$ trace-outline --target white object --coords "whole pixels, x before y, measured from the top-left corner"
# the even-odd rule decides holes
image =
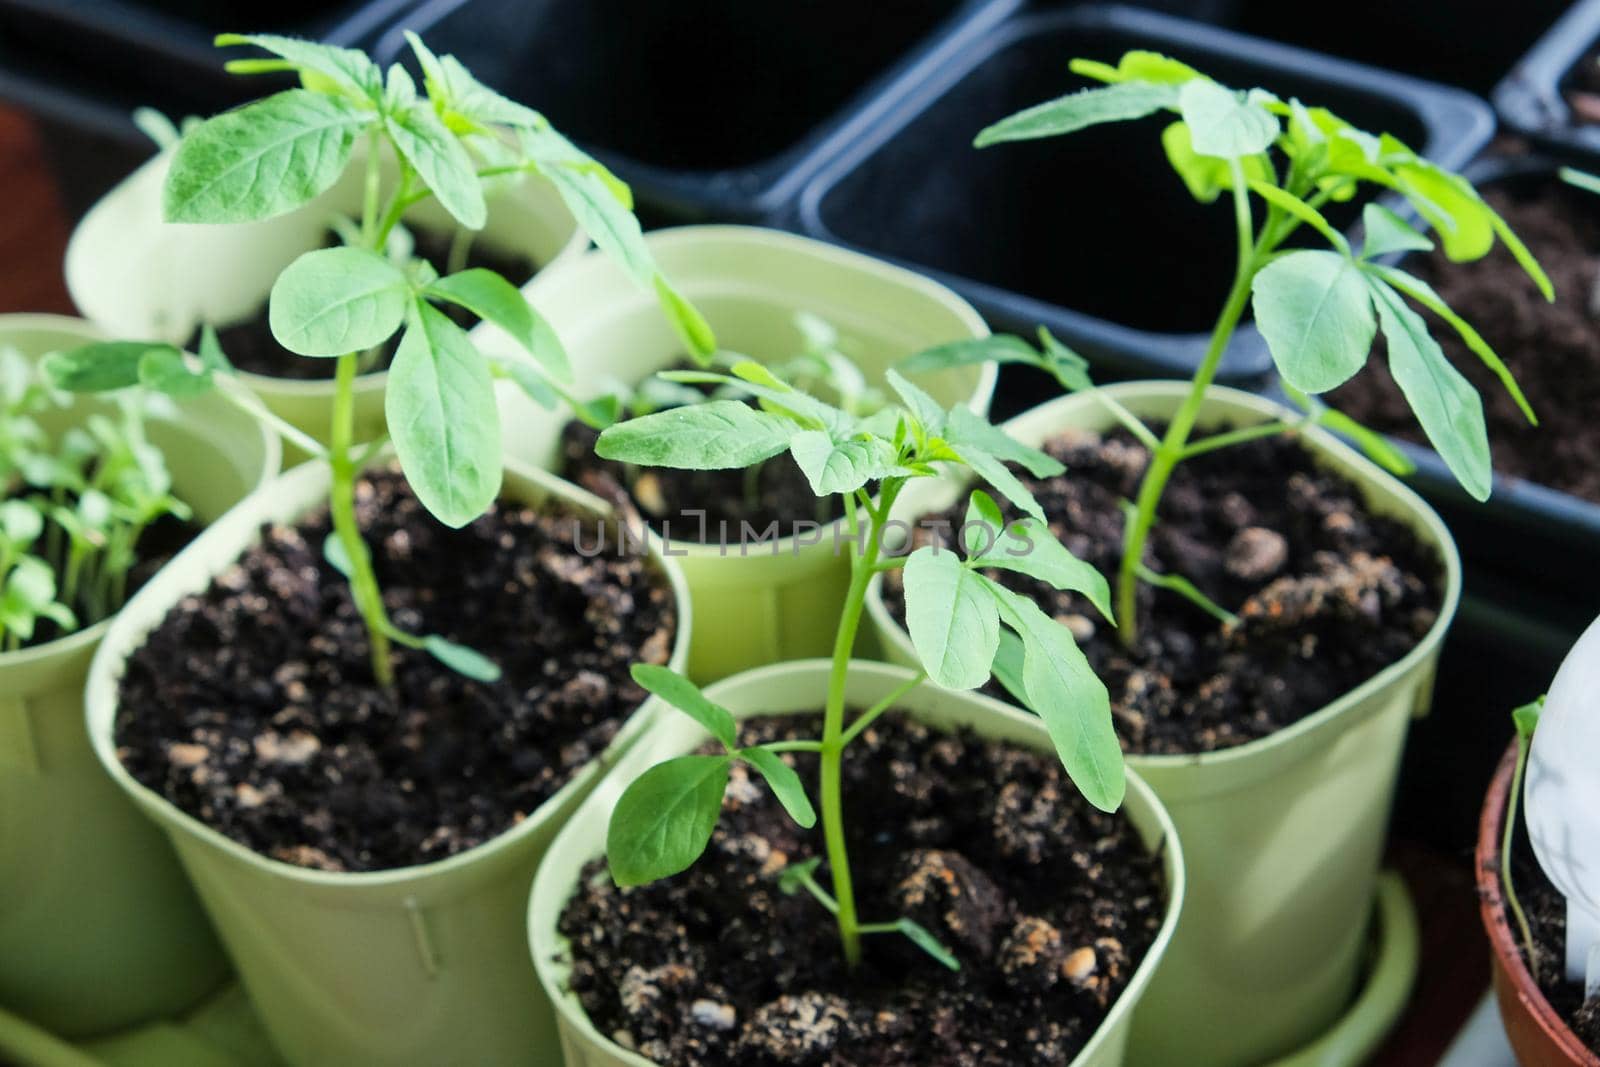
[[[1584,981],[1590,994],[1600,988],[1600,623],[1599,619],[1585,631],[1562,664],[1548,693],[1532,744],[1526,775],[1526,818],[1533,849],[1544,872],[1567,900],[1566,976],[1572,981]]]

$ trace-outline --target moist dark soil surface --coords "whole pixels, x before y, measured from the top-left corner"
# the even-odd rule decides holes
[[[330,380],[335,376],[336,359],[302,357],[286,350],[277,343],[270,329],[267,304],[263,303],[251,316],[236,322],[216,327],[222,349],[234,366],[241,370],[270,377],[295,380]],[[489,268],[519,287],[533,276],[537,268],[532,259],[522,254],[502,251],[473,241],[466,259],[466,268]],[[440,275],[447,273],[453,233],[429,228],[412,227],[416,255],[429,262]],[[398,347],[398,335],[381,345],[378,357],[362,372],[369,373],[387,370]],[[460,327],[468,330],[479,321],[477,316],[455,305],[440,303],[439,307]],[[198,329],[187,345],[189,351],[197,350],[201,334]],[[330,230],[323,247],[335,247],[341,242]]]
[[[1118,731],[1126,750],[1149,755],[1216,751],[1267,736],[1322,708],[1412,650],[1434,624],[1441,602],[1442,563],[1408,529],[1393,520],[1371,515],[1351,482],[1317,467],[1297,439],[1283,435],[1217,450],[1180,465],[1170,481],[1143,561],[1156,572],[1186,576],[1215,603],[1239,616],[1237,625],[1225,625],[1177,593],[1142,584],[1139,593],[1140,636],[1130,651],[1086,599],[1004,570],[987,574],[1033,599],[1070,628],[1110,693]],[[1048,440],[1043,448],[1069,469],[1064,476],[1042,480],[1017,472],[1038,499],[1057,537],[1076,555],[1096,566],[1113,583],[1122,556],[1123,516],[1119,501],[1135,498],[1149,453],[1121,430],[1107,436],[1075,431]],[[904,620],[900,571],[890,571],[883,586],[889,607]],[[965,500],[941,518],[960,528]],[[914,536],[925,544],[935,533],[920,527]],[[993,694],[1007,699],[1005,691],[991,682]]]
[[[802,471],[788,454],[781,454],[749,472],[742,470],[691,471],[666,468],[640,468],[599,458],[593,449],[599,432],[574,419],[562,429],[562,475],[608,500],[626,493],[646,523],[657,532],[678,542],[739,545],[744,523],[752,529],[748,537],[753,540],[775,522],[779,537],[792,535],[798,522],[828,523],[842,514],[837,497],[817,498]],[[669,369],[692,369],[686,361]]]
[[[1600,502],[1600,345],[1600,317],[1589,307],[1600,265],[1600,201],[1592,194],[1568,187],[1553,178],[1527,190],[1489,189],[1485,197],[1508,221],[1550,275],[1556,290],[1556,303],[1548,304],[1502,244],[1480,262],[1453,265],[1438,251],[1407,261],[1407,266],[1429,282],[1447,302],[1476,327],[1514,373],[1541,423],[1532,427],[1505,389],[1446,324],[1425,314],[1447,357],[1476,387],[1484,400],[1495,470]],[[1330,396],[1330,402],[1376,429],[1422,444],[1427,442],[1391,376],[1380,347],[1366,370]]]
[[[1583,983],[1565,981],[1566,911],[1564,898],[1545,875],[1534,854],[1525,833],[1519,831],[1513,843],[1513,883],[1528,920],[1538,961],[1535,968],[1529,959],[1528,948],[1522,941],[1515,918],[1507,911],[1507,921],[1524,959],[1537,976],[1540,989],[1559,1016],[1565,1020],[1589,1049],[1600,1055],[1600,997],[1585,1000]]]
[[[486,685],[453,673],[424,652],[395,648],[393,691],[373,684],[366,633],[343,579],[327,563],[321,550],[330,528],[325,510],[292,527],[264,526],[260,541],[205,591],[180,602],[131,658],[121,685],[115,735],[119,757],[138,780],[211,827],[264,855],[299,865],[337,871],[370,871],[444,859],[502,833],[528,815],[606,747],[645,694],[628,677],[632,662],[666,663],[677,623],[671,588],[643,557],[579,556],[572,549],[574,513],[503,503],[460,531],[448,530],[426,513],[395,472],[379,472],[359,485],[358,511],[393,621],[411,634],[437,633],[478,650],[502,667],[502,680]]]
[[[959,973],[947,970],[897,934],[867,937],[863,965],[853,973],[843,964],[835,923],[810,895],[781,893],[778,872],[823,853],[820,830],[803,831],[738,767],[725,797],[723,817],[705,856],[684,875],[631,891],[616,888],[599,860],[590,866],[560,922],[574,949],[573,987],[600,1032],[662,1065],[709,1067],[804,1067],[827,1064],[939,1067],[1062,1067],[1077,1055],[1142,961],[1162,922],[1167,897],[1159,858],[1147,854],[1126,818],[1097,812],[1082,799],[1052,756],[975,738],[937,734],[895,712],[864,733],[844,756],[844,797],[858,903],[868,922],[909,916],[932,932],[962,963]],[[819,736],[819,715],[747,721],[741,744]],[[817,757],[789,755],[804,782],[816,781]],[[825,865],[818,881],[832,884]]]

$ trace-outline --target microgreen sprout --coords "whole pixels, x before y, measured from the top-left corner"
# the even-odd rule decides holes
[[[138,561],[136,549],[149,525],[165,517],[189,519],[191,509],[173,494],[164,455],[146,439],[144,396],[117,396],[113,413],[92,413],[78,425],[52,437],[39,417],[71,402],[54,388],[14,349],[0,349],[0,487],[5,493],[0,508],[0,650],[13,651],[36,639],[40,621],[49,621],[63,635],[106,618],[121,607],[128,592],[128,575]]]
[[[807,829],[820,820],[808,794],[782,752],[815,752],[821,761],[816,789],[831,891],[814,878],[820,863],[798,866],[782,877],[785,888],[807,890],[835,917],[846,961],[859,963],[863,935],[901,933],[947,965],[955,960],[927,931],[905,920],[861,922],[846,847],[841,767],[844,750],[911,690],[929,680],[948,689],[976,689],[997,670],[1004,631],[1018,685],[1041,716],[1068,773],[1091,802],[1107,811],[1119,807],[1125,788],[1122,754],[1112,726],[1108,693],[1065,628],[985,573],[992,569],[1021,571],[1060,589],[1080,591],[1109,617],[1109,588],[1105,579],[1051,536],[1040,506],[1005,464],[1016,463],[1042,478],[1063,471],[1057,460],[1017,442],[963,405],[944,409],[930,395],[893,370],[886,377],[898,400],[861,417],[817,398],[759,364],[741,360],[726,373],[686,372],[673,377],[734,388],[758,399],[756,408],[736,399],[713,399],[629,420],[603,431],[596,449],[602,457],[642,465],[702,470],[746,468],[788,454],[819,497],[841,497],[851,576],[835,639],[820,739],[740,747],[734,715],[665,668],[641,665],[633,673],[641,685],[701,724],[721,746],[720,754],[684,756],[653,767],[626,789],[613,814],[606,846],[612,874],[620,885],[638,885],[677,874],[691,866],[706,848],[715,827],[732,764],[743,761],[765,779],[790,817]],[[849,717],[846,700],[850,661],[869,585],[877,575],[902,567],[911,631],[922,670],[874,706]],[[952,466],[975,473],[1026,516],[1008,524],[987,491],[972,490],[959,547],[925,544],[906,555],[885,544],[891,510],[907,483]]]
[[[385,72],[360,52],[275,35],[218,36],[218,46],[254,45],[271,56],[230,61],[234,73],[295,72],[302,84],[185,128],[171,155],[162,210],[170,222],[223,224],[263,221],[301,207],[336,184],[364,144],[362,216],[345,229],[345,246],[307,251],[281,273],[270,292],[269,323],[276,342],[297,355],[336,360],[335,394],[325,447],[250,407],[331,468],[332,564],[346,575],[367,630],[374,678],[392,684],[391,642],[425,650],[456,671],[490,681],[498,672],[485,657],[435,636],[409,635],[390,620],[355,513],[355,481],[380,444],[354,440],[354,384],[365,354],[400,333],[386,388],[386,415],[394,452],[418,500],[442,523],[459,528],[484,513],[499,493],[503,463],[494,379],[508,377],[547,407],[568,396],[573,371],[557,334],[514,285],[486,268],[452,270],[443,276],[394,239],[408,210],[432,197],[468,235],[485,227],[492,192],[535,173],[553,184],[584,230],[660,303],[693,357],[704,361],[716,347],[710,329],[694,308],[664,279],[642,238],[627,187],[557,132],[541,115],[481,84],[452,56],[435,56],[414,34],[408,37],[424,76],[423,92],[398,63]],[[170,345],[118,342],[66,352],[51,364],[59,385],[92,390],[134,384],[181,395],[220,385],[237,404],[250,404],[239,388],[229,388],[226,360],[210,335],[196,364]],[[456,305],[503,329],[523,351],[507,358],[484,353],[439,307]]]
[[[1508,907],[1516,922],[1527,953],[1530,970],[1537,985],[1539,979],[1539,960],[1530,925],[1515,889],[1512,873],[1512,849],[1517,821],[1523,798],[1523,784],[1532,741],[1546,698],[1542,697],[1515,710],[1512,717],[1516,732],[1517,751],[1515,767],[1509,793],[1501,846],[1500,875]]]
[[[1076,59],[1070,69],[1104,84],[1026,109],[980,132],[977,147],[1063,135],[1096,125],[1173,114],[1160,137],[1169,162],[1194,198],[1207,204],[1228,193],[1232,200],[1238,257],[1229,292],[1186,397],[1160,436],[1107,397],[1117,417],[1152,452],[1126,531],[1116,599],[1120,638],[1131,648],[1138,638],[1137,587],[1149,578],[1143,553],[1167,483],[1179,463],[1212,450],[1317,423],[1348,434],[1378,463],[1402,473],[1410,466],[1388,442],[1316,399],[1363,369],[1378,331],[1387,341],[1389,369],[1435,449],[1470,496],[1485,500],[1492,486],[1490,452],[1481,399],[1466,378],[1448,362],[1413,302],[1447,324],[1497,376],[1532,423],[1535,415],[1506,366],[1481,336],[1422,279],[1388,262],[1394,253],[1431,250],[1435,244],[1392,208],[1376,202],[1364,206],[1364,243],[1357,250],[1321,213],[1326,205],[1353,199],[1365,186],[1398,194],[1432,227],[1450,260],[1476,260],[1503,242],[1547,298],[1554,298],[1549,280],[1519,239],[1466,179],[1425,160],[1393,136],[1365,133],[1327,110],[1257,90],[1235,92],[1179,61],[1150,52],[1132,51],[1116,65]],[[1244,312],[1251,305],[1287,392],[1305,414],[1190,441],[1206,395]],[[1084,367],[1046,335],[1044,355],[1022,353],[1028,346],[1016,337],[960,346],[919,361],[923,370],[993,356],[1043,366],[1071,391],[1089,387]],[[1328,249],[1286,248],[1286,241],[1306,228],[1322,238]],[[1188,596],[1192,584],[1167,581],[1165,586]]]

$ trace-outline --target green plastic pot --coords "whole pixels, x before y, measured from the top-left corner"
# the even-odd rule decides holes
[[[1332,703],[1269,737],[1223,751],[1182,756],[1134,756],[1129,760],[1170,810],[1189,858],[1189,892],[1180,928],[1141,1009],[1131,1048],[1133,1062],[1198,1066],[1255,1063],[1291,1053],[1330,1028],[1348,1006],[1355,984],[1408,721],[1428,709],[1442,639],[1456,611],[1461,591],[1460,561],[1447,529],[1421,498],[1330,435],[1309,429],[1300,437],[1321,463],[1359,485],[1371,510],[1400,520],[1437,551],[1443,563],[1443,602],[1436,624],[1409,654]],[[1012,436],[1033,446],[1066,429],[1108,430],[1116,421],[1091,392],[1049,402],[1005,424]],[[1212,389],[1199,425],[1254,424],[1289,414],[1275,403],[1233,389]],[[1170,419],[1188,390],[1187,382],[1145,382],[1108,386],[1106,391],[1145,419]],[[907,521],[954,503],[960,488],[952,482],[913,482],[898,501],[894,517]],[[915,662],[908,635],[888,612],[877,584],[869,594],[869,614],[888,659]]]
[[[57,641],[0,655],[0,1004],[68,1038],[98,1034],[189,1007],[216,987],[227,973],[222,953],[168,845],[101,771],[85,732],[82,694],[91,658],[112,623],[102,622]],[[277,439],[215,395],[183,402],[176,417],[151,417],[148,437],[166,456],[177,494],[192,505],[199,521],[213,521],[277,473],[281,457]],[[47,315],[0,315],[0,347],[13,347],[30,357],[100,339],[101,335],[83,320]],[[41,420],[56,432],[95,413],[115,410],[109,401],[82,398]]]
[[[709,319],[723,348],[765,362],[790,359],[802,349],[794,317],[800,310],[819,315],[839,329],[848,353],[874,384],[883,385],[885,371],[920,349],[942,342],[988,335],[982,319],[966,301],[947,288],[897,266],[803,237],[755,227],[693,226],[654,232],[646,240],[664,272]],[[673,532],[670,550],[679,555],[697,610],[689,673],[702,682],[768,663],[831,653],[834,629],[849,581],[848,557],[836,548],[834,525],[808,536],[792,536],[740,550],[738,530],[729,531],[726,549],[713,528],[709,544],[693,543],[698,531]],[[684,349],[649,293],[643,291],[608,257],[594,251],[537,276],[525,290],[559,333],[579,374],[575,395],[586,400],[633,384],[684,359]],[[560,433],[571,414],[545,411],[515,388],[501,386],[507,453],[548,470],[560,466]],[[944,406],[963,404],[985,414],[993,390],[996,370],[991,363],[917,378]],[[481,344],[506,347],[513,342],[483,326]]]
[[[626,786],[656,762],[691,752],[710,738],[707,732],[684,715],[663,707],[657,711],[648,736],[613,768],[556,839],[538,873],[528,908],[528,937],[540,981],[557,1010],[566,1067],[653,1067],[652,1061],[619,1046],[594,1027],[569,984],[571,964],[568,942],[558,932],[559,916],[576,891],[584,866],[602,854],[611,813]],[[1136,774],[1130,774],[1124,811],[1151,852],[1162,855],[1169,894],[1165,920],[1152,945],[1106,1017],[1072,1067],[1114,1067],[1123,1063],[1131,1022],[1167,948],[1186,900],[1185,850],[1162,803]],[[973,693],[944,690],[929,683],[912,690],[895,705],[927,725],[946,732],[969,728],[982,737],[1005,741],[1054,756],[1055,749],[1040,721],[996,701]],[[706,693],[741,719],[813,711],[825,701],[831,662],[810,659],[751,670],[709,686]],[[846,698],[854,706],[869,706],[886,697],[912,676],[906,669],[881,663],[854,661],[850,668]]]
[[[170,154],[159,155],[110,191],[79,223],[69,243],[64,267],[68,290],[80,311],[114,337],[187,342],[200,323],[226,324],[252,314],[262,305],[279,273],[300,254],[321,246],[329,218],[341,213],[359,218],[365,170],[360,149],[339,184],[312,203],[283,216],[261,222],[232,225],[173,224],[162,221],[160,205]],[[527,254],[544,270],[586,248],[589,242],[551,184],[530,177],[499,186],[489,197],[489,220],[480,238],[486,245]],[[273,412],[321,442],[327,440],[334,390],[332,380],[293,380],[248,373],[241,376]],[[362,375],[356,384],[356,440],[375,438],[384,431],[385,372]],[[455,224],[435,200],[427,200],[407,213],[406,222],[445,228]],[[291,463],[306,458],[298,449],[291,449]]]
[[[439,862],[378,872],[334,873],[307,869],[268,859],[209,828],[134,780],[118,760],[113,735],[119,679],[127,659],[181,598],[202,590],[256,541],[263,523],[291,523],[325,500],[330,477],[324,464],[308,463],[282,476],[195,541],[125,607],[93,661],[86,694],[90,738],[102,765],[119,787],[166,831],[215,924],[264,1025],[285,1059],[294,1064],[406,1063],[547,1064],[555,1054],[554,1027],[520,938],[528,887],[547,844],[613,761],[633,744],[646,727],[646,714],[634,713],[608,750],[514,828],[479,846]],[[525,503],[555,498],[596,514],[609,512],[603,502],[545,473],[507,466],[503,497]],[[670,664],[680,670],[687,655],[690,608],[681,575],[653,544],[650,557],[672,583],[680,618]]]

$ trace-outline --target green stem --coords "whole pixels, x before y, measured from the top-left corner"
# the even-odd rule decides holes
[[[349,582],[354,601],[366,624],[374,679],[386,688],[393,684],[393,672],[390,657],[389,624],[369,552],[360,531],[355,509],[355,481],[359,468],[352,458],[354,411],[354,381],[357,373],[359,356],[353,353],[338,357],[336,387],[330,436],[329,462],[332,474],[329,497],[330,512],[335,533],[344,549],[351,568]]]
[[[861,714],[851,725],[843,736],[843,742],[847,746],[883,714],[894,706],[906,695],[922,683],[926,678],[925,672],[919,670],[915,676],[899,686],[867,711]]]
[[[845,701],[848,670],[868,587],[872,579],[879,551],[883,522],[904,483],[904,478],[884,480],[880,492],[880,504],[876,510],[868,510],[870,525],[866,549],[851,554],[851,578],[836,637],[828,687],[820,761],[820,782],[821,818],[837,909],[836,917],[845,959],[852,968],[861,962],[860,927],[844,829],[842,793],[842,755],[848,741],[845,731]],[[846,501],[847,523],[852,545],[859,545],[860,519],[850,500]]]
[[[1523,908],[1515,891],[1512,876],[1512,846],[1531,738],[1519,735],[1517,760],[1510,792],[1500,853],[1500,875],[1508,906],[1519,928],[1528,958],[1529,968],[1537,985],[1539,981],[1539,965],[1530,926]]]
[[[1301,421],[1277,420],[1209,436],[1187,446],[1180,459],[1185,461],[1215,450],[1269,436],[1273,436],[1296,429],[1301,425]]]

